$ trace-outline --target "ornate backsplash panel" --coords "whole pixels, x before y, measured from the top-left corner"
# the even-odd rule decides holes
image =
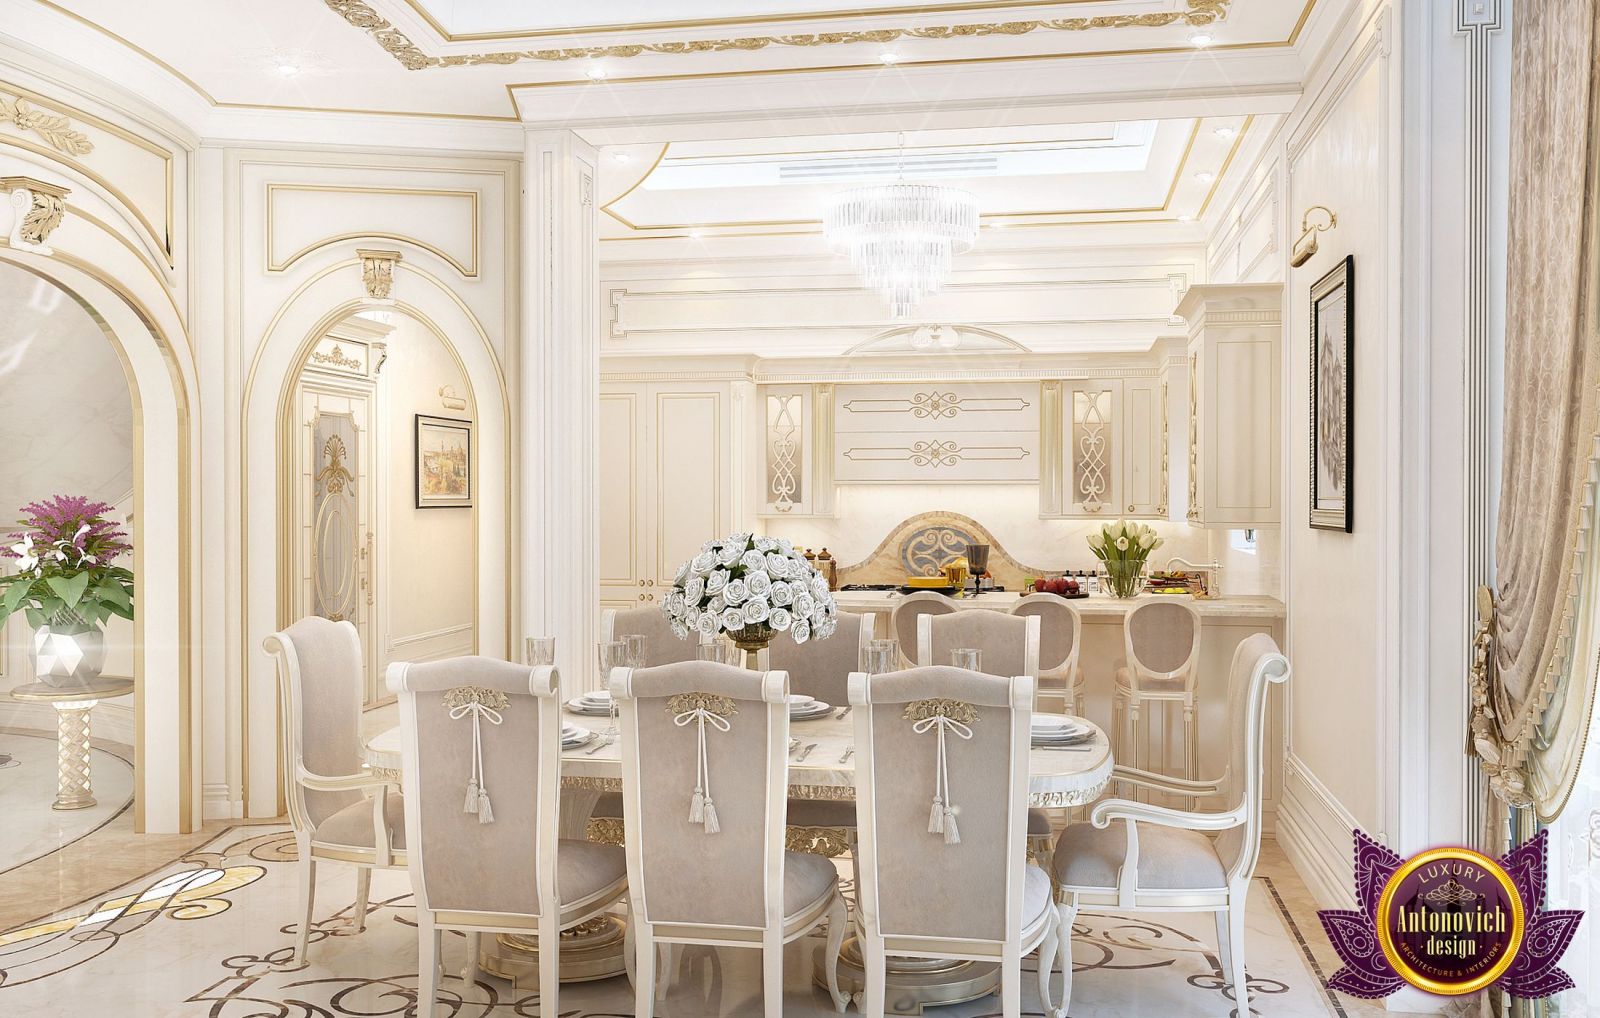
[[[991,533],[971,518],[952,512],[936,511],[915,515],[900,523],[868,557],[860,562],[840,568],[838,582],[842,584],[900,583],[908,575],[936,575],[948,561],[964,554],[967,544],[988,544],[991,548],[989,570],[998,584],[1012,590],[1020,590],[1025,576],[1046,575],[1050,570],[1022,564],[1010,556]]]

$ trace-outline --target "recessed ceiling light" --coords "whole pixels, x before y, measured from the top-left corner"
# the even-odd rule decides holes
[[[887,51],[880,54],[879,58],[882,63],[886,65],[894,65],[899,61],[899,57],[897,53]]]
[[[1177,220],[1180,222],[1187,223],[1193,221],[1193,216],[1186,213],[1177,215]]]
[[[622,151],[613,152],[613,160],[619,163],[627,163],[631,161],[633,157],[629,153]]]
[[[280,75],[287,77],[295,75],[299,72],[298,66],[291,62],[284,61],[277,64],[276,68]]]
[[[1209,184],[1215,180],[1215,174],[1208,172],[1199,172],[1194,175],[1194,179],[1202,184]]]
[[[1218,137],[1225,140],[1230,139],[1237,133],[1235,128],[1227,126],[1215,128],[1214,134]]]
[[[605,68],[599,66],[595,66],[587,69],[585,73],[590,79],[598,81],[604,79],[607,75]]]
[[[705,235],[704,230],[698,229],[691,229],[688,233],[688,237],[692,239],[702,239]]]
[[[1189,38],[1190,44],[1197,48],[1204,48],[1212,44],[1214,38],[1209,32],[1203,31],[1198,31],[1191,34]]]

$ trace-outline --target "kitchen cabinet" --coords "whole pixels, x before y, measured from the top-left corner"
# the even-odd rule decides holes
[[[1126,377],[1047,380],[1041,384],[1041,401],[1046,410],[1043,423],[1047,469],[1041,472],[1041,516],[1100,518],[1163,516],[1166,506],[1161,381],[1154,373]]]
[[[1176,313],[1187,321],[1190,399],[1186,519],[1198,526],[1220,529],[1254,528],[1281,524],[1281,424],[1282,284],[1221,284],[1192,286],[1180,301]]]
[[[1020,382],[929,382],[906,384],[839,384],[833,390],[834,478],[838,483],[1036,483],[1040,468],[1039,390],[1037,384]]]
[[[759,388],[757,426],[762,437],[760,455],[754,470],[760,490],[754,502],[761,517],[807,517],[832,515],[834,502],[833,384],[822,383],[814,385],[769,385]]]
[[[602,606],[629,607],[660,602],[681,564],[698,552],[705,541],[733,532],[738,506],[733,496],[740,448],[732,424],[739,410],[735,383],[681,383],[603,382],[599,402],[599,568]]]

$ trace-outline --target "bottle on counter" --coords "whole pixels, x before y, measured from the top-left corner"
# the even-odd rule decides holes
[[[816,556],[814,564],[825,578],[831,591],[837,588],[837,561],[824,546]]]

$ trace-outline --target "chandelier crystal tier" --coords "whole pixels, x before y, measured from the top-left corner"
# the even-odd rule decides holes
[[[900,182],[852,188],[835,196],[824,218],[824,234],[832,249],[847,254],[869,287],[884,292],[895,320],[906,319],[923,296],[935,292],[950,274],[954,255],[972,249],[978,233],[978,211],[975,196],[964,190],[938,185]]]

